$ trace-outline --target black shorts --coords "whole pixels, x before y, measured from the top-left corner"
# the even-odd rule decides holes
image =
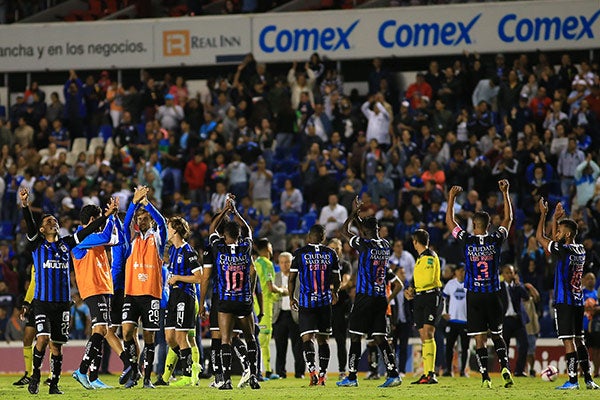
[[[172,289],[170,293],[169,299],[165,316],[165,329],[174,329],[178,331],[188,331],[195,328],[196,315],[195,304],[195,298],[184,291],[180,289]]]
[[[441,298],[441,293],[438,289],[428,293],[417,293],[415,296],[413,306],[414,312],[414,321],[417,329],[421,329],[426,324],[434,326],[436,325],[440,318],[443,305]]]
[[[481,334],[487,334],[488,330],[493,334],[502,334],[502,329],[504,312],[500,296],[500,292],[486,293],[476,293],[467,291],[467,331],[470,336]]]
[[[89,307],[90,311],[91,321],[91,327],[99,325],[103,325],[110,326],[111,324],[110,316],[111,302],[111,295],[107,294],[101,294],[88,297],[84,300],[85,304]]]
[[[219,308],[218,312],[221,313],[232,314],[240,318],[243,318],[252,314],[253,312],[253,303],[251,302],[246,303],[242,302],[226,300],[219,300]]]
[[[348,326],[349,332],[353,334],[379,336],[383,336],[387,335],[387,327],[386,314],[388,305],[386,297],[375,297],[360,293],[357,294],[350,314]]]
[[[584,308],[583,306],[576,306],[564,304],[554,304],[555,312],[555,326],[559,339],[583,338],[584,336],[583,324]]]
[[[70,303],[66,302],[49,302],[34,300],[32,304],[33,309],[33,313],[35,320],[36,336],[50,336],[51,341],[58,344],[63,344],[67,342],[69,338],[70,312]]]
[[[35,316],[33,312],[33,305],[30,305],[27,312],[24,313],[25,327],[30,327],[35,328]]]
[[[120,326],[122,321],[123,310],[124,298],[124,290],[115,290],[114,294],[111,299],[110,318],[111,326]]]
[[[211,307],[209,315],[210,331],[219,331],[218,317],[220,300],[217,298],[213,298],[211,302]],[[236,333],[242,333],[242,329],[238,320],[235,320],[233,332]]]
[[[331,335],[332,330],[331,321],[331,305],[321,307],[311,308],[299,307],[299,322],[300,336],[312,333],[317,333],[323,335]]]
[[[138,325],[138,320],[141,319],[143,329],[147,331],[158,331],[160,327],[160,299],[158,299],[148,295],[138,296],[133,296],[127,295],[124,300],[122,318],[122,324],[130,323]]]

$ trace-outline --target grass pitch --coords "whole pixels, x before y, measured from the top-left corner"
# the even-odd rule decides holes
[[[555,386],[563,383],[566,377],[561,375],[556,382],[545,382],[538,378],[516,378],[514,387],[506,389],[502,385],[502,380],[499,375],[492,375],[493,389],[482,389],[479,374],[472,374],[472,378],[439,378],[440,383],[436,385],[410,385],[415,377],[407,376],[400,387],[385,389],[376,388],[383,380],[369,381],[359,378],[359,387],[351,388],[338,388],[335,384],[337,374],[331,374],[326,387],[308,387],[308,379],[302,380],[291,378],[261,383],[262,390],[236,389],[232,391],[221,391],[208,388],[209,380],[201,380],[198,387],[161,387],[153,390],[143,389],[139,386],[131,389],[118,388],[107,390],[86,391],[70,375],[64,374],[59,384],[65,394],[61,396],[52,396],[53,399],[74,400],[112,399],[133,400],[167,400],[203,398],[208,399],[246,399],[251,400],[300,399],[305,400],[322,399],[359,400],[384,399],[444,399],[451,400],[524,399],[530,400],[541,399],[596,399],[600,397],[600,391],[586,390],[582,379],[580,379],[581,390],[567,392],[555,390]],[[0,400],[31,399],[37,397],[29,394],[26,387],[21,388],[12,386],[12,382],[16,381],[19,377],[3,375],[0,379]],[[110,385],[117,385],[118,376],[101,376],[102,381]],[[42,385],[37,398],[49,398],[47,386]],[[234,385],[238,383],[239,377],[234,377]]]

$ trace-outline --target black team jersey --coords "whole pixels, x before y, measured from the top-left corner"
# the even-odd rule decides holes
[[[209,239],[212,250],[212,256],[213,266],[216,270],[217,276],[217,284],[216,288],[219,296],[219,300],[234,301],[247,303],[252,301],[252,294],[250,282],[250,271],[252,263],[251,251],[252,251],[252,238],[241,239],[238,243],[231,245],[226,244],[224,239],[217,234],[212,234]]]
[[[173,245],[169,249],[169,271],[172,275],[189,276],[195,275],[193,274],[202,268],[199,262],[197,252],[186,242],[179,248]],[[171,287],[183,290],[187,294],[195,298],[196,296],[196,284],[179,281]]]
[[[339,263],[337,255],[334,250],[324,245],[308,244],[307,245],[295,251],[290,271],[298,273],[300,286],[299,291],[299,306],[306,308],[315,308],[330,305],[332,300],[331,281],[331,273],[339,274]]]
[[[384,239],[367,239],[356,236],[352,236],[349,243],[351,247],[359,252],[358,269],[357,273],[356,292],[370,296],[377,297],[386,297],[386,274],[389,267],[389,260],[391,253],[391,247],[389,242]]]
[[[583,306],[582,276],[586,257],[585,254],[585,247],[581,244],[562,244],[555,241],[551,241],[547,249],[557,258],[556,263],[554,286],[554,304],[564,304],[576,306]]]

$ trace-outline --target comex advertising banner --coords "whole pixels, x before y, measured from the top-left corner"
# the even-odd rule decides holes
[[[251,51],[251,18],[235,15],[234,17],[206,17],[126,21],[111,21],[92,23],[17,24],[0,27],[0,71],[24,71],[148,67],[157,67],[191,65],[213,65],[219,63],[235,63],[241,61],[245,55]]]
[[[481,53],[596,48],[600,42],[600,0],[506,2],[418,7],[388,7],[379,9],[224,16],[211,16],[120,21],[38,24],[16,24],[0,27],[0,72],[111,68],[160,67],[191,65],[210,65],[239,62],[246,53],[253,52],[258,61],[284,62],[306,60],[314,51],[336,60],[360,59],[376,57],[401,57],[458,54],[465,50]]]
[[[511,2],[441,6],[384,8],[345,12],[330,12],[294,14],[256,15],[253,21],[253,51],[257,60],[266,61],[306,60],[314,51],[335,60],[381,57],[399,57],[456,54],[466,49],[472,52],[529,51],[538,49],[553,50],[598,47],[600,36],[600,0],[589,1],[545,1]]]

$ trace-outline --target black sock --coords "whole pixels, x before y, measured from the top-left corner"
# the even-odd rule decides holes
[[[352,341],[350,346],[348,364],[348,369],[349,373],[348,378],[351,380],[357,380],[357,370],[361,355],[361,341]]]
[[[153,367],[154,360],[155,354],[155,343],[146,343],[144,349],[145,354],[144,361],[144,380],[150,380]]]
[[[129,365],[131,366],[134,371],[138,371],[138,362],[137,347],[134,339],[129,341],[125,341],[124,344],[125,352],[127,352]]]
[[[179,350],[180,360],[182,360],[183,368],[183,375],[187,377],[191,377],[191,375],[192,369],[191,369],[193,361],[192,360],[191,351],[191,348],[190,348]]]
[[[245,370],[249,367],[248,354],[248,350],[244,342],[237,336],[232,339],[233,348],[236,354],[239,359],[243,369]]]
[[[482,375],[482,380],[489,380],[490,378],[488,372],[488,354],[487,347],[483,347],[485,348],[476,349],[476,357],[480,372]]]
[[[102,344],[103,336],[98,333],[94,333],[87,342],[82,360],[79,367],[79,372],[83,374],[87,374],[91,364],[95,359],[97,355],[102,349]]]
[[[303,342],[303,353],[305,362],[309,373],[312,373],[316,371],[315,358],[315,348],[314,343],[310,340]]]
[[[319,357],[319,364],[320,374],[324,375],[326,374],[330,359],[330,348],[327,342],[326,344],[318,345]]]
[[[498,337],[492,338],[497,356],[502,368],[509,368],[506,344],[504,340],[501,336],[496,336]]]
[[[221,339],[217,339],[213,338],[211,341],[211,362],[214,375],[222,375],[223,373],[221,359]]]
[[[378,372],[379,357],[378,350],[377,346],[371,345],[367,347],[369,352],[368,353],[369,369],[370,373],[375,374]]]
[[[62,371],[62,366],[63,358],[62,354],[60,355],[51,355],[50,361],[51,379],[51,385],[57,385]]]
[[[232,353],[232,349],[230,344],[222,343],[221,346],[221,357],[222,361],[223,377],[225,381],[231,380],[231,375]]]
[[[577,346],[577,355],[578,363],[580,367],[584,374],[585,382],[592,380],[591,372],[590,371],[590,367],[589,356],[587,348],[584,343],[581,345]]]
[[[565,358],[567,366],[567,373],[569,378],[569,382],[574,384],[577,383],[577,352],[572,352],[566,354]]]
[[[383,355],[384,360],[388,377],[395,378],[399,376],[399,374],[395,362],[395,355],[389,343],[384,339],[378,346],[381,351]]]
[[[40,370],[43,360],[45,356],[45,349],[41,351],[37,350],[37,346],[34,346],[33,351],[33,368],[32,377],[36,377],[39,381],[40,377]]]
[[[98,350],[98,351],[95,357],[90,366],[89,373],[89,378],[90,382],[92,382],[98,379],[99,372],[102,361],[103,353],[102,355],[103,350],[103,346],[101,346]]]
[[[246,341],[247,349],[248,361],[251,374],[256,376],[258,373],[258,350],[257,341],[253,338],[251,338]]]
[[[124,350],[119,356],[119,357],[123,363],[123,369],[125,369],[131,365],[129,357],[129,352]]]

